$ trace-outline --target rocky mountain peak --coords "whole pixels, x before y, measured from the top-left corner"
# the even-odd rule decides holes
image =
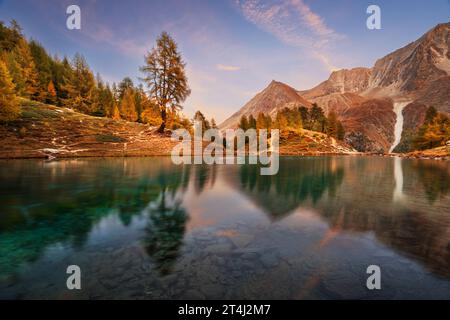
[[[312,89],[300,92],[301,95],[307,99],[314,99],[319,97],[336,93],[344,94],[345,93],[358,93],[367,89],[372,70],[368,68],[357,67],[359,68],[348,69],[344,69],[332,72],[328,79]]]
[[[437,25],[415,41],[377,60],[373,68],[362,68],[344,69],[332,72],[328,79],[310,90],[298,91],[283,83],[274,80],[230,118],[219,127],[224,128],[236,126],[241,116],[253,114],[255,117],[260,112],[273,116],[284,107],[293,107],[301,105],[309,106],[313,103],[317,103],[327,113],[334,110],[343,123],[346,131],[365,135],[367,139],[371,141],[371,150],[383,150],[388,151],[394,141],[394,127],[396,123],[396,115],[394,111],[394,106],[399,103],[411,103],[402,111],[405,118],[404,127],[415,127],[420,125],[419,121],[428,106],[434,106],[438,111],[450,113],[450,22]]]
[[[248,116],[253,115],[255,118],[260,112],[274,116],[282,109],[286,107],[290,108],[294,107],[305,106],[310,107],[311,103],[301,97],[295,89],[284,83],[278,81],[272,80],[267,87],[253,98],[237,112],[219,126],[221,129],[237,127],[239,120],[243,115]]]
[[[398,96],[406,95],[416,97],[418,92],[428,87],[433,82],[439,79],[450,75],[450,23],[444,23],[438,25],[429,31],[420,38],[402,48],[397,50],[378,60],[372,70],[372,75],[370,79],[369,87],[365,95],[370,96],[389,96],[394,98]]]

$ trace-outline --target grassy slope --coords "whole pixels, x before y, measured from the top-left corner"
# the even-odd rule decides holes
[[[405,154],[406,157],[421,158],[450,158],[450,146],[444,146],[436,148],[420,151],[416,151]]]
[[[19,119],[6,125],[0,125],[0,158],[41,158],[56,157],[60,158],[73,157],[147,156],[169,155],[176,142],[171,141],[169,134],[162,136],[155,133],[155,128],[142,124],[89,116],[75,112],[69,109],[22,100],[22,113]],[[287,155],[309,155],[350,153],[351,149],[320,133],[304,130],[301,136],[292,132],[280,140],[280,153]]]
[[[301,134],[290,132],[281,136],[280,143],[280,154],[287,155],[304,155],[337,154],[346,154],[355,153],[352,148],[327,136],[326,134],[307,130],[302,130]]]
[[[169,154],[174,143],[170,141],[170,137],[154,134],[154,128],[141,124],[84,115],[65,108],[56,107],[23,100],[21,118],[7,125],[0,125],[0,142],[2,147],[0,151],[0,158],[45,158],[50,156],[67,157],[114,156],[141,156],[164,155]]]

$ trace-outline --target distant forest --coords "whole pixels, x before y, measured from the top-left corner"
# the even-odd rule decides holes
[[[339,121],[335,112],[330,112],[327,117],[323,111],[323,109],[314,103],[311,110],[304,106],[301,106],[297,108],[285,108],[276,114],[275,119],[272,119],[270,116],[260,112],[256,118],[252,115],[240,117],[239,128],[244,130],[251,129],[279,129],[282,133],[293,132],[301,133],[301,129],[305,129],[324,133],[338,140],[343,140],[345,136],[345,130],[343,124]]]

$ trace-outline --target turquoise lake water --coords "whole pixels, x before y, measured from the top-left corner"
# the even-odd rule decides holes
[[[166,157],[148,158],[78,159],[46,162],[38,160],[0,161],[0,298],[7,299],[323,299],[417,299],[450,298],[450,162],[376,157],[281,157],[279,174],[261,177],[258,165],[175,166]],[[82,290],[69,291],[66,287],[66,267],[77,264],[81,269]],[[381,269],[381,290],[367,290],[368,265],[378,265]]]

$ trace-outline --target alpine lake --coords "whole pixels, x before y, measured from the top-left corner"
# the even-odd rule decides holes
[[[278,175],[262,176],[258,165],[174,165],[169,157],[139,158],[98,158],[51,161],[33,160],[0,160],[0,299],[450,299],[450,162],[370,156],[331,156],[327,157],[281,157]],[[81,290],[68,290],[66,269],[71,265],[79,266],[81,273]],[[366,285],[369,265],[379,266],[381,273],[381,290],[369,290]]]

